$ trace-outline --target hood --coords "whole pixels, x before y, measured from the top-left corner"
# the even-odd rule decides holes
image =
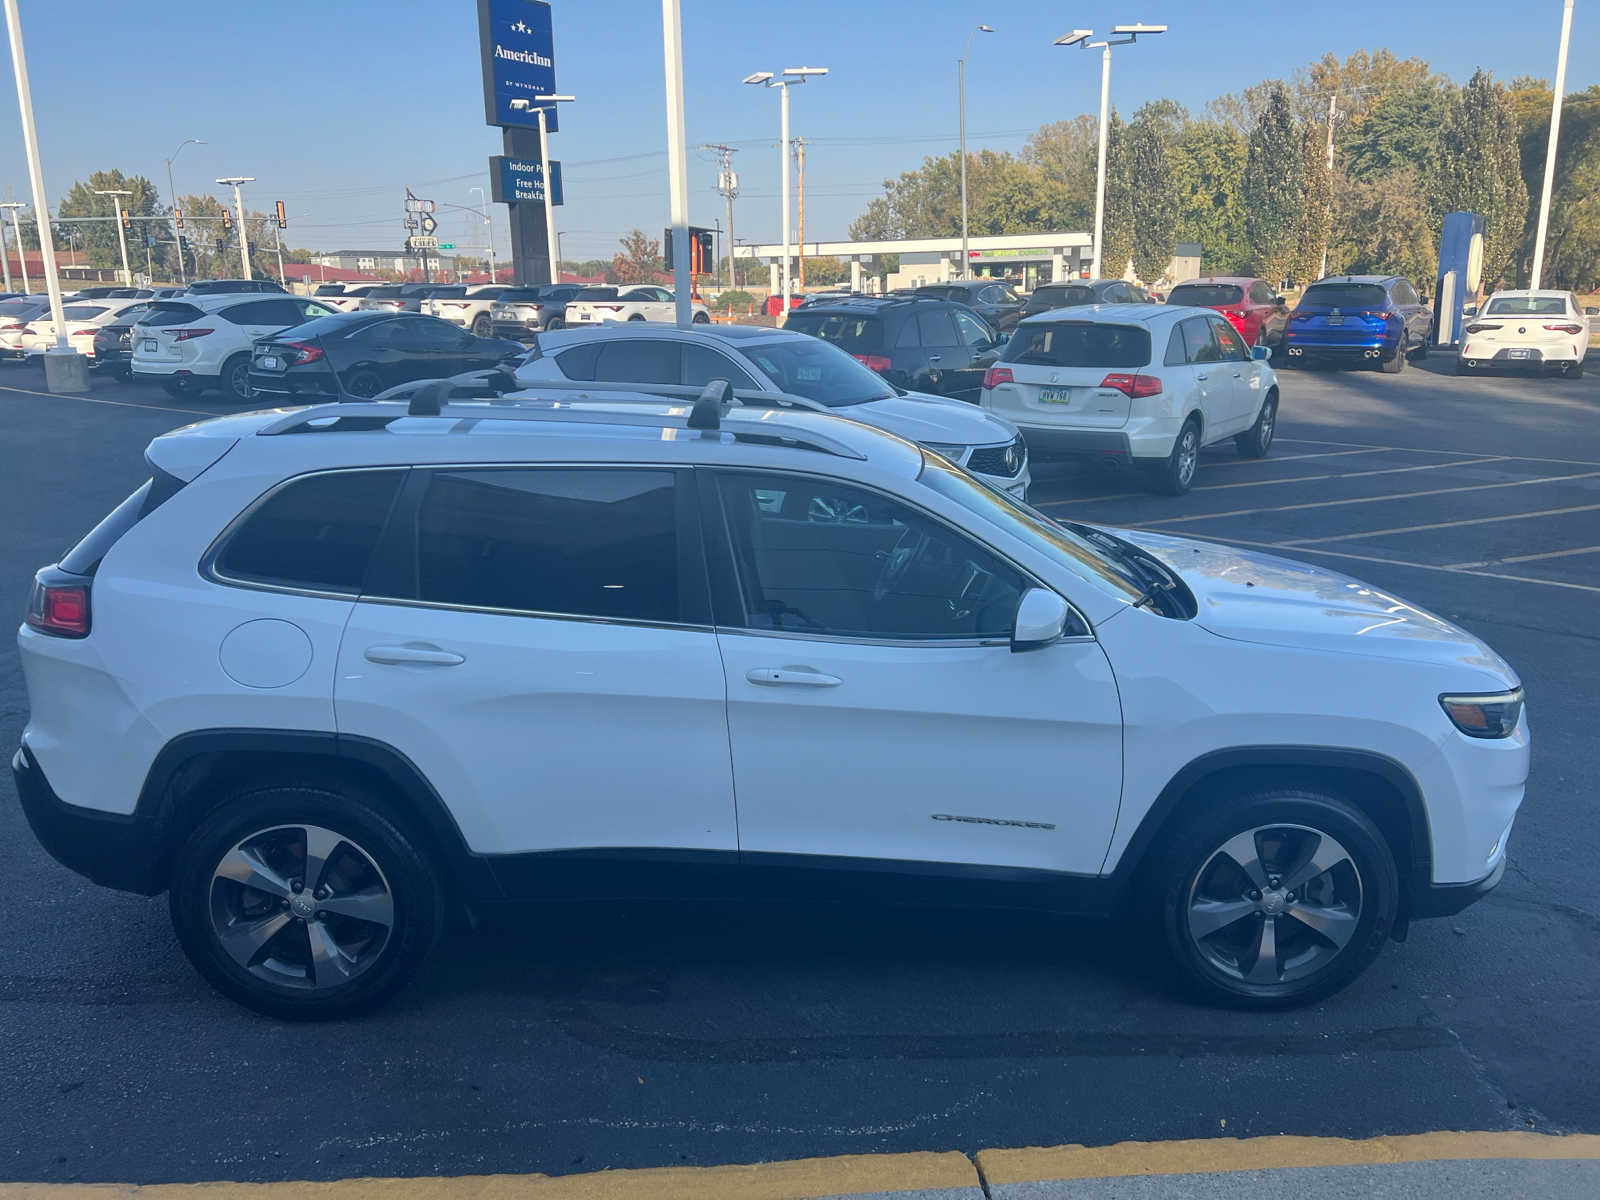
[[[1140,531],[1114,531],[1154,555],[1177,572],[1197,598],[1197,623],[1215,635],[1240,641],[1472,667],[1516,681],[1517,675],[1501,657],[1474,636],[1433,614],[1361,581],[1296,561],[1224,545]]]
[[[1008,442],[1018,435],[1016,428],[1008,422],[968,403],[944,397],[909,392],[904,395],[866,402],[834,410],[838,414],[918,443],[927,442],[970,446]]]

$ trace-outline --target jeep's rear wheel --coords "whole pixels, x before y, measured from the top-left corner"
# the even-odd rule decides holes
[[[329,1019],[357,1014],[380,1005],[409,979],[438,936],[444,907],[437,872],[421,848],[364,797],[313,785],[285,784],[251,789],[227,800],[200,823],[178,854],[169,900],[173,923],[185,952],[199,972],[225,995],[256,1011],[288,1019]]]
[[[1287,1009],[1326,997],[1349,983],[1377,957],[1394,924],[1400,888],[1394,856],[1384,837],[1366,815],[1339,795],[1292,787],[1264,789],[1241,795],[1196,817],[1170,839],[1158,865],[1159,922],[1174,964],[1188,989],[1207,1001],[1247,1009]]]

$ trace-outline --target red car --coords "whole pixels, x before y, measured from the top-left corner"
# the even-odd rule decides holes
[[[1174,287],[1167,296],[1167,304],[1212,308],[1224,316],[1250,346],[1279,344],[1289,316],[1287,305],[1266,280],[1253,277],[1212,276],[1187,281]]]

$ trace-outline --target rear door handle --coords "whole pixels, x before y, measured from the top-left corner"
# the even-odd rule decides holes
[[[401,664],[447,666],[459,665],[465,661],[463,655],[441,649],[431,644],[415,643],[406,645],[372,646],[366,649],[364,656],[370,662],[382,664]]]
[[[1205,373],[1201,373],[1196,375],[1196,379],[1200,381],[1204,381],[1208,379],[1209,375]]]
[[[843,682],[840,678],[805,667],[759,667],[748,670],[746,677],[750,683],[765,686],[837,687]]]

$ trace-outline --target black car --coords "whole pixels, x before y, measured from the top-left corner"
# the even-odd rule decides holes
[[[965,304],[932,298],[891,296],[879,299],[859,298],[796,309],[789,314],[783,327],[834,342],[896,387],[976,402],[987,367],[993,363],[1007,335],[997,331]]]
[[[1022,317],[1025,303],[1005,281],[980,278],[919,287],[915,290],[919,296],[948,300],[964,304],[976,312],[995,328],[1004,331],[1012,329]]]
[[[547,284],[534,286],[509,288],[496,297],[490,307],[491,329],[495,336],[526,341],[539,332],[560,329],[565,325],[566,304],[577,297],[584,287],[576,284]]]
[[[134,318],[128,318],[96,329],[93,341],[94,356],[92,365],[97,372],[103,372],[119,378],[127,378],[131,375],[132,341],[131,333]]]
[[[320,317],[254,342],[249,378],[252,393],[272,401],[286,397],[313,399],[335,398],[341,395],[368,397],[401,383],[487,369],[524,352],[522,344],[504,339],[478,337],[444,320],[427,315],[386,312],[356,312]]]
[[[197,280],[188,285],[186,293],[190,295],[202,295],[248,293],[262,293],[287,294],[287,289],[273,281],[264,279],[218,279],[214,280]]]
[[[1024,319],[1040,313],[1061,308],[1100,303],[1152,303],[1152,299],[1145,289],[1120,279],[1089,279],[1039,285],[1029,296],[1022,313]]]

